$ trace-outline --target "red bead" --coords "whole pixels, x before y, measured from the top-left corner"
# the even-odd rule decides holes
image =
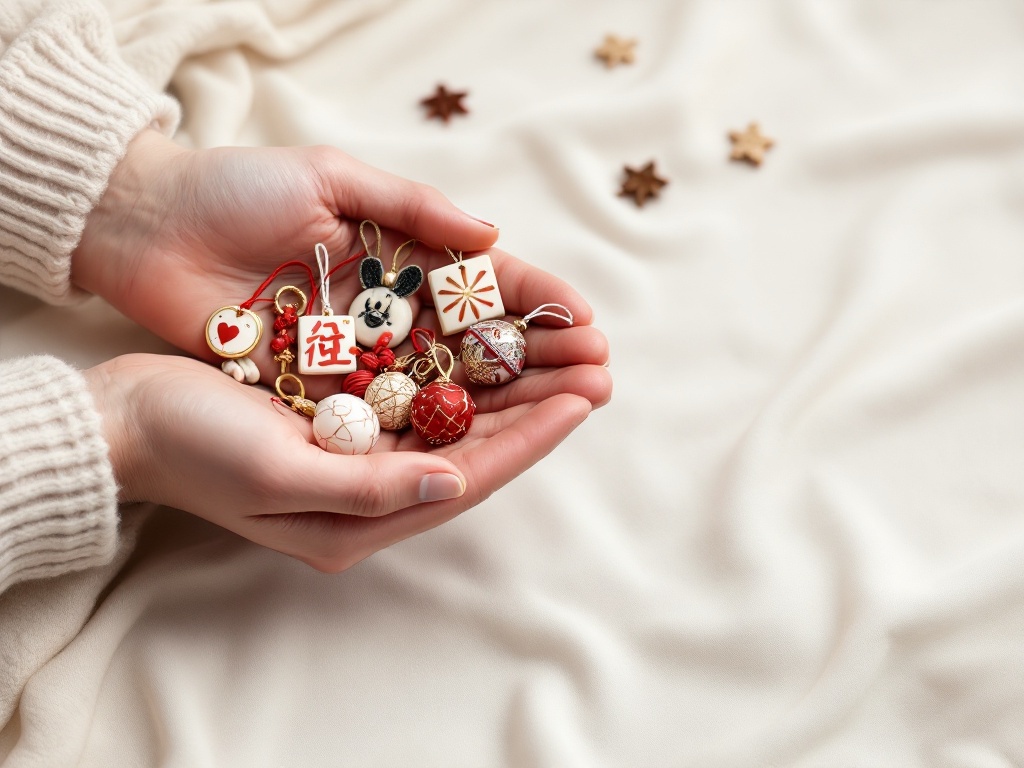
[[[296,313],[296,308],[291,305],[286,305],[281,315],[278,315],[273,324],[274,330],[279,332],[296,325],[298,321],[298,317]]]
[[[276,353],[280,353],[293,344],[294,339],[287,334],[282,334],[272,339],[270,343],[271,349]]]
[[[369,370],[358,370],[345,377],[342,388],[344,393],[353,395],[362,398],[365,393],[367,388],[376,376],[376,372]]]
[[[470,428],[476,408],[475,404],[467,391],[460,386],[450,382],[434,382],[421,389],[413,398],[411,410],[411,422],[417,434],[432,445],[440,445],[454,442],[462,438]]]

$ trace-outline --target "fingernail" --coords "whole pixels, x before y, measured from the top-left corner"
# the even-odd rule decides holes
[[[492,223],[467,213],[465,214],[472,219],[489,227],[494,228],[498,228]]]
[[[465,489],[462,480],[457,476],[450,474],[429,474],[422,478],[419,489],[419,497],[421,502],[431,502],[456,498],[462,495]]]

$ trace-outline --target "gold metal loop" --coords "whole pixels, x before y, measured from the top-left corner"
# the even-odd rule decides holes
[[[456,264],[460,264],[463,260],[463,252],[460,250],[457,256],[446,244],[445,249],[448,254],[453,260]]]
[[[412,365],[417,358],[416,353],[412,353],[396,358],[392,364],[386,370],[404,372],[406,368]]]
[[[454,369],[455,359],[450,349],[446,346],[436,342],[430,349],[428,354],[432,357],[438,371],[438,377],[440,381],[445,382],[450,381],[450,376]],[[442,365],[438,357],[439,349],[446,353],[449,359],[449,364],[446,369]]]
[[[275,309],[278,314],[283,314],[284,310],[279,300],[283,294],[290,292],[296,295],[300,299],[300,304],[296,305],[296,314],[301,315],[307,306],[308,300],[304,292],[295,286],[287,285],[282,287],[275,293],[274,300],[274,305]]]
[[[418,357],[412,365],[409,375],[417,384],[421,385],[425,384],[431,373],[437,368],[436,362],[428,357]]]
[[[280,398],[283,400],[289,401],[294,398],[305,399],[305,391],[303,381],[297,376],[290,373],[283,373],[277,379],[275,383],[275,388]],[[283,391],[282,384],[287,381],[294,382],[298,388],[298,394],[289,394]]]

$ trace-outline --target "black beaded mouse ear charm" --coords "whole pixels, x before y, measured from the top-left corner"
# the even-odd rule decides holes
[[[475,384],[490,386],[503,384],[519,376],[524,367],[526,359],[526,341],[524,335],[530,320],[543,316],[559,319],[572,326],[574,317],[569,309],[559,304],[544,304],[522,318],[510,322],[494,319],[476,323],[468,328],[462,340],[460,356],[468,379]]]
[[[407,339],[412,328],[413,316],[411,307],[406,299],[420,287],[424,278],[422,269],[415,264],[399,269],[401,252],[407,247],[415,248],[416,240],[408,240],[396,249],[390,270],[385,273],[383,264],[379,257],[382,243],[380,228],[373,221],[365,220],[360,225],[359,232],[367,254],[374,253],[364,258],[360,264],[360,282],[364,290],[354,298],[348,312],[354,319],[356,340],[364,347],[374,347],[383,332],[388,331],[392,334],[391,349]],[[375,247],[371,248],[365,233],[366,224],[372,226],[376,234]]]

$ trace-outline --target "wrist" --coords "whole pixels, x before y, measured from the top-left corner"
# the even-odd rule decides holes
[[[72,282],[79,287],[102,297],[115,306],[119,306],[121,299],[153,242],[166,215],[167,197],[161,192],[172,180],[188,151],[152,128],[145,128],[129,143],[124,156],[116,166],[98,203],[88,215],[82,237],[72,255]]]
[[[146,496],[141,486],[141,479],[146,476],[146,443],[137,437],[145,430],[132,406],[137,400],[135,389],[137,384],[131,365],[125,363],[129,356],[108,361],[83,371],[93,402],[101,418],[102,432],[109,450],[109,458],[118,487],[118,501],[122,503],[145,500]]]

